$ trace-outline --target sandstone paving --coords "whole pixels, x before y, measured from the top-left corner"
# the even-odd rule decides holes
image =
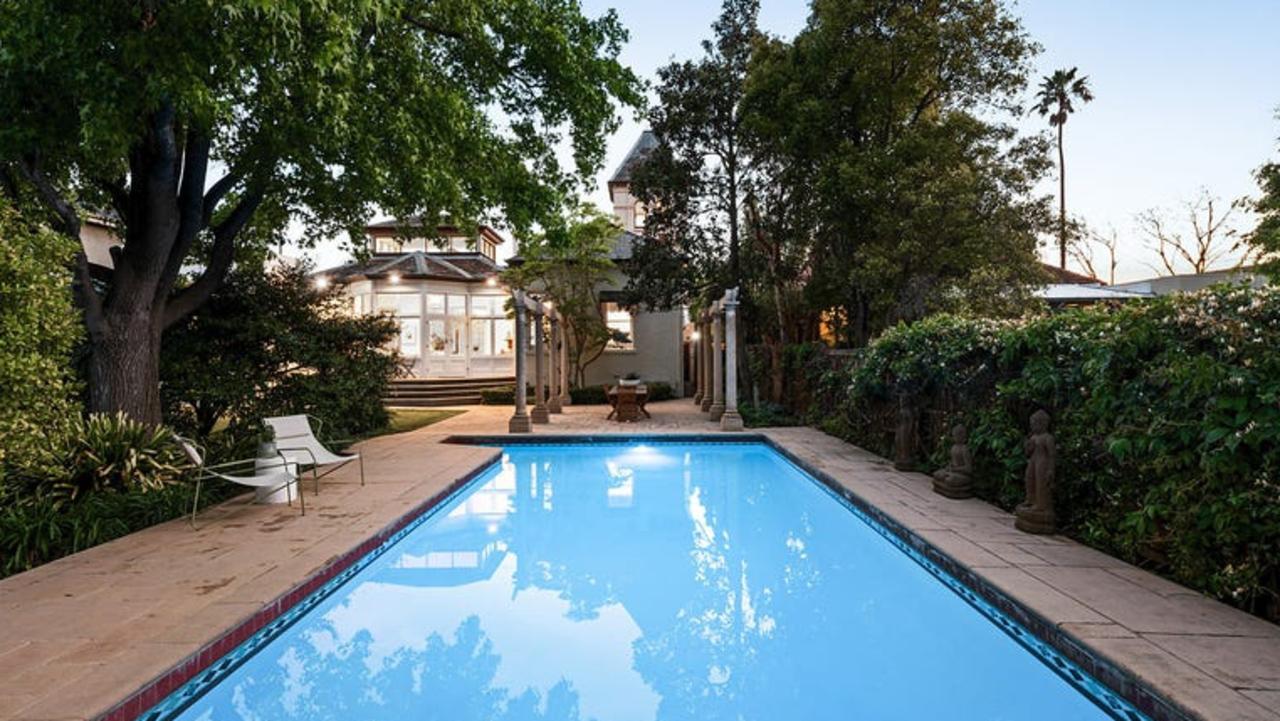
[[[493,458],[495,449],[443,443],[450,435],[503,435],[511,409],[481,406],[418,431],[373,439],[360,445],[367,484],[361,488],[357,469],[350,465],[321,480],[320,494],[305,480],[307,516],[294,507],[251,505],[244,496],[203,511],[194,527],[181,520],[163,524],[0,582],[0,719],[39,721],[90,719],[103,712],[417,506]],[[1030,536],[1014,530],[1011,515],[980,500],[952,500],[933,494],[927,475],[900,471],[878,456],[807,427],[764,430],[764,434],[976,573],[998,590],[1053,623],[1080,646],[1121,667],[1191,713],[1209,720],[1280,721],[1280,628],[1060,536]],[[653,419],[627,424],[607,422],[601,406],[569,406],[548,425],[534,425],[534,435],[719,432],[689,401],[650,403]]]

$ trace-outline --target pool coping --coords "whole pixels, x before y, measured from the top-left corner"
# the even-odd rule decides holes
[[[762,433],[704,433],[669,432],[648,434],[549,433],[525,436],[497,434],[453,434],[440,441],[444,443],[473,446],[551,445],[558,444],[680,443],[759,444],[769,447],[860,511],[1027,630],[1154,721],[1196,721],[1204,718],[1171,700],[1135,674],[1035,610],[998,589],[979,572],[951,556],[786,446],[784,442]],[[97,717],[100,721],[130,721],[142,715],[259,632],[419,518],[426,515],[501,459],[502,451],[495,448],[494,453],[360,543],[332,559],[318,570],[152,680]]]
[[[264,605],[256,612],[231,627],[168,669],[112,707],[95,717],[96,721],[134,721],[269,625],[286,614],[292,609],[420,517],[426,515],[501,459],[501,450],[495,450],[492,454],[439,491],[421,502],[360,543],[326,562],[320,569]]]

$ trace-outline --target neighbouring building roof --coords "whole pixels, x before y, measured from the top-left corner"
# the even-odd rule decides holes
[[[1041,298],[1052,305],[1075,303],[1093,303],[1107,301],[1125,301],[1151,297],[1151,294],[1118,289],[1100,284],[1066,283],[1052,283],[1036,290],[1035,295]]]
[[[480,254],[425,253],[419,250],[393,256],[381,255],[365,261],[358,261],[316,272],[337,282],[342,283],[364,278],[384,278],[396,272],[403,279],[427,279],[469,282],[482,281],[497,274],[501,269],[495,262]]]
[[[1041,263],[1041,266],[1050,277],[1053,283],[1058,284],[1072,284],[1093,285],[1106,286],[1104,282],[1091,276],[1079,273],[1046,263]]]
[[[1161,296],[1184,292],[1194,292],[1218,283],[1246,283],[1255,288],[1267,285],[1268,281],[1266,276],[1258,271],[1255,265],[1238,268],[1207,271],[1203,273],[1171,275],[1115,284],[1113,288],[1157,296]]]
[[[610,186],[630,182],[632,171],[642,161],[658,146],[657,136],[650,130],[645,130],[622,161],[609,181]]]
[[[630,231],[623,230],[614,238],[610,254],[610,259],[614,261],[626,261],[632,258],[636,244],[643,240],[643,236]]]

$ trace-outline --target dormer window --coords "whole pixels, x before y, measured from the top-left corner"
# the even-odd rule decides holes
[[[391,236],[377,236],[374,240],[374,252],[378,254],[398,254],[425,250],[425,243],[423,239],[406,239],[392,234]]]

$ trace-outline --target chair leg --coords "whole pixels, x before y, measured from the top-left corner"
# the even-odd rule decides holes
[[[365,486],[365,477],[363,465],[363,455],[358,456],[358,461],[360,470],[361,486]]]
[[[304,516],[306,515],[305,502],[304,494],[302,493],[301,484],[300,480],[295,476],[295,481],[298,485],[300,506],[301,508],[301,515]]]
[[[201,480],[198,476],[193,500],[192,512],[190,519],[190,524],[194,529],[195,520],[198,508],[198,503],[201,484]]]

